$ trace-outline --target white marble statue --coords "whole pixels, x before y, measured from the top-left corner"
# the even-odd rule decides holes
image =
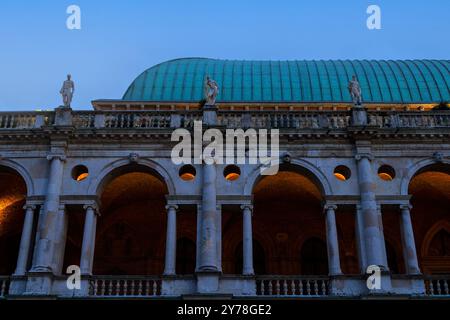
[[[66,80],[63,83],[60,93],[62,95],[64,108],[65,107],[70,107],[72,100],[75,88],[74,83],[71,79],[71,75],[69,73]]]
[[[205,89],[205,93],[206,105],[215,105],[218,92],[219,88],[217,83],[213,80],[208,77],[206,78]]]
[[[353,75],[352,80],[349,82],[348,87],[349,92],[352,98],[353,103],[356,105],[361,105],[362,103],[362,93],[360,85],[355,75]]]

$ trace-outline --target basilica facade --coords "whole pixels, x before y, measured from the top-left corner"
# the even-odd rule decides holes
[[[94,99],[92,111],[73,110],[67,101],[52,111],[0,112],[0,299],[17,299],[33,297],[60,298],[165,298],[199,296],[286,298],[368,297],[449,297],[450,290],[450,112],[446,102],[450,100],[450,62],[446,60],[245,61],[184,58],[165,62],[147,69],[132,82],[122,99]],[[172,152],[177,142],[171,137],[176,128],[191,133],[201,120],[201,130],[278,130],[278,173],[262,175],[261,164],[213,162],[174,163]],[[360,95],[354,96],[352,77],[360,88]],[[80,287],[73,284],[79,272]]]

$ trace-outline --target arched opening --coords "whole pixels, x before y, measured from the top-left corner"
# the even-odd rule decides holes
[[[323,240],[316,238],[311,238],[306,240],[302,247],[300,255],[301,269],[301,273],[304,275],[321,275],[328,274],[328,268],[327,251],[326,244]]]
[[[298,240],[299,236],[309,238],[313,237],[325,240],[325,224],[322,205],[323,201],[321,184],[311,172],[301,167],[283,164],[277,174],[272,176],[263,176],[255,186],[253,190],[254,202],[254,209],[253,228],[257,234],[264,234],[272,248],[264,248],[267,255],[265,270],[269,274],[286,275],[303,274],[303,264]],[[327,274],[327,268],[314,269],[321,274]],[[322,261],[327,265],[326,245]]]
[[[176,263],[176,273],[182,275],[190,274],[194,274],[195,270],[196,260],[196,247],[195,242],[188,238],[184,237],[177,240]]]
[[[16,267],[20,244],[21,235],[24,221],[24,212],[23,208],[27,193],[27,188],[24,179],[14,170],[8,167],[0,166],[0,275],[11,275],[14,271]]]
[[[448,241],[448,230],[441,227],[450,225],[450,165],[441,163],[428,166],[418,171],[409,183],[409,194],[411,194],[411,205],[412,203],[411,216],[419,262],[422,272],[426,274],[450,274],[450,256],[445,254],[449,244]],[[444,254],[435,254],[439,252]]]
[[[258,240],[253,239],[253,263],[255,275],[262,275],[266,274],[266,256],[263,247]],[[243,268],[243,243],[242,241],[236,246],[235,253],[235,260],[234,269],[235,274],[242,274]]]
[[[147,275],[162,274],[164,266],[164,251],[166,224],[165,204],[166,204],[165,196],[168,192],[167,187],[163,180],[156,172],[149,168],[141,165],[128,165],[114,170],[102,184],[100,216],[97,227],[97,237],[94,262],[93,273],[98,274]]]
[[[436,233],[434,237],[432,239],[428,248],[427,253],[428,256],[441,257],[450,257],[450,233],[448,230],[442,229],[440,231]]]

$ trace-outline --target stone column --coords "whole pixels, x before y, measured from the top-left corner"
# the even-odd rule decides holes
[[[14,275],[25,275],[28,267],[28,263],[30,255],[30,249],[33,229],[34,217],[34,210],[37,208],[33,205],[28,204],[24,206],[25,212],[25,217],[23,225],[19,252],[16,269]]]
[[[359,263],[361,274],[366,274],[367,264],[366,254],[365,250],[364,231],[363,219],[361,207],[360,205],[356,205],[355,225],[356,245],[357,247]]]
[[[253,258],[253,247],[252,224],[252,217],[253,205],[242,205],[241,207],[243,214],[243,275],[254,275]]]
[[[58,213],[55,220],[55,227],[53,241],[53,251],[52,268],[53,274],[57,275],[61,275],[63,266],[65,250],[67,234],[68,222],[68,215],[64,204],[60,204]]]
[[[178,209],[178,205],[171,205],[166,205],[167,215],[166,243],[165,264],[164,275],[176,275],[176,244],[177,240],[176,221],[176,213]]]
[[[338,240],[337,229],[336,224],[335,211],[338,207],[335,205],[325,205],[324,209],[326,216],[326,226],[327,246],[329,273],[331,275],[338,275],[342,274],[340,263],[339,247]]]
[[[381,239],[381,243],[383,250],[382,249],[383,257],[383,264],[386,268],[386,270],[389,270],[388,262],[387,257],[386,244],[384,234],[384,228],[382,220],[382,214],[381,205],[377,205],[377,209],[378,219],[381,231],[380,234]]]
[[[217,243],[216,242],[217,248],[217,261],[218,271],[222,273],[222,209],[221,205],[217,205],[216,221],[216,225]]]
[[[37,256],[37,252],[38,248],[37,244],[40,237],[40,230],[42,229],[42,225],[44,222],[44,206],[45,205],[41,204],[39,210],[38,218],[37,223],[36,232],[34,242],[34,246],[32,256],[32,266],[36,265]]]
[[[199,271],[200,261],[201,239],[202,219],[201,221],[202,213],[202,209],[201,204],[197,204],[196,226],[196,265],[195,272]]]
[[[361,209],[363,218],[364,238],[364,243],[366,250],[367,265],[377,265],[385,268],[387,267],[384,261],[385,251],[385,247],[382,241],[382,227],[380,223],[375,195],[375,183],[373,182],[371,162],[372,156],[369,154],[358,154],[356,156],[358,172],[358,178],[361,197]]]
[[[203,166],[203,182],[201,226],[200,257],[199,271],[218,271],[217,254],[217,248],[216,217],[217,213],[216,202],[216,168],[215,164],[205,164]]]
[[[37,246],[35,263],[32,269],[34,271],[39,271],[52,272],[52,263],[55,246],[54,240],[56,231],[56,227],[59,210],[59,204],[63,172],[63,163],[65,160],[65,155],[52,155],[47,156],[47,160],[51,161],[48,182],[46,198],[44,203],[43,222],[42,224],[40,223],[39,237],[36,246]]]
[[[82,275],[92,275],[94,257],[96,237],[96,229],[98,212],[96,205],[86,205],[83,207],[86,213],[85,214],[85,219],[83,237],[81,253],[80,269]]]
[[[404,260],[405,267],[407,274],[414,275],[420,274],[420,269],[418,263],[417,254],[414,237],[414,233],[411,220],[410,213],[411,206],[407,204],[400,206],[401,212],[400,221],[401,235]]]

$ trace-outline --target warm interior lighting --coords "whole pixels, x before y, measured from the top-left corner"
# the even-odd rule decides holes
[[[89,172],[87,167],[83,165],[76,165],[72,170],[72,177],[75,181],[79,182],[84,180],[89,176]]]
[[[196,176],[196,172],[195,168],[191,165],[185,165],[180,169],[179,173],[179,177],[183,180],[186,181],[190,181],[194,180]]]
[[[334,175],[337,179],[341,181],[345,181],[347,180],[345,176],[343,174],[339,173],[334,173]]]
[[[229,181],[233,181],[237,180],[240,176],[238,173],[230,173],[226,175],[225,178],[225,179]]]
[[[180,175],[180,178],[185,181],[189,181],[194,180],[195,176],[194,174],[190,173],[184,173]]]
[[[395,169],[388,165],[382,165],[378,170],[378,177],[384,181],[392,181],[395,177]]]
[[[237,180],[240,176],[241,172],[239,167],[234,165],[227,165],[229,166],[225,167],[223,174],[224,178],[228,181],[233,181]]]
[[[335,168],[333,173],[336,179],[340,180],[341,181],[347,181],[351,176],[351,172],[349,168],[343,165],[340,165]]]
[[[385,181],[392,181],[393,179],[393,177],[387,173],[380,173],[378,174],[381,179]]]
[[[81,181],[87,178],[89,175],[88,173],[83,173],[79,175],[76,179],[76,181]]]

